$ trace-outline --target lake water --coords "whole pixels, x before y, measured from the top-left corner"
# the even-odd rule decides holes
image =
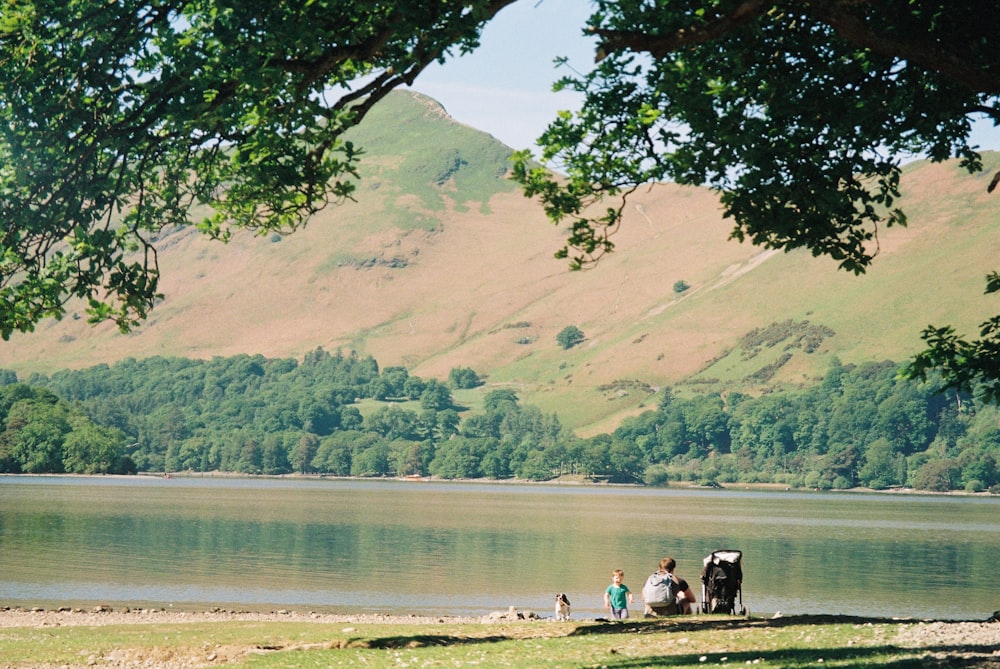
[[[643,581],[663,555],[671,555],[699,598],[701,559],[720,548],[744,551],[743,604],[755,615],[775,612],[967,619],[984,619],[1000,607],[996,565],[1000,539],[1000,498],[977,497],[698,490],[391,481],[116,477],[0,477],[0,606],[110,605],[199,609],[208,607],[450,615],[476,615],[513,606],[550,616],[555,592],[568,593],[575,617],[602,616],[601,600],[612,569],[621,567],[637,598]]]

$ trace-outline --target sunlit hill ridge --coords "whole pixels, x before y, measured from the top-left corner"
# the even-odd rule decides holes
[[[293,236],[258,238],[243,234],[227,245],[208,241],[192,230],[164,232],[159,240],[163,301],[134,333],[122,336],[112,325],[88,326],[81,312],[0,344],[0,366],[22,375],[150,356],[214,357],[241,353],[300,358],[312,348],[354,350],[374,356],[382,366],[403,364],[415,375],[445,379],[452,367],[471,367],[486,379],[485,389],[510,386],[524,402],[558,413],[563,422],[583,434],[604,431],[648,404],[656,390],[667,385],[681,393],[812,384],[835,356],[845,363],[906,359],[922,348],[919,332],[929,324],[950,324],[971,336],[998,305],[983,293],[985,273],[996,268],[996,250],[1000,248],[999,199],[985,190],[990,176],[1000,168],[999,154],[986,154],[987,170],[971,176],[954,164],[913,163],[906,168],[901,202],[911,221],[907,228],[878,230],[879,254],[869,273],[859,277],[838,270],[834,261],[804,252],[779,253],[728,240],[732,223],[723,219],[716,196],[708,190],[657,184],[631,196],[615,252],[589,271],[573,272],[553,255],[565,235],[505,177],[510,149],[488,135],[453,121],[433,99],[399,91],[376,108],[351,138],[366,150],[355,201],[329,207]],[[580,328],[586,340],[565,351],[555,337],[568,324]]]

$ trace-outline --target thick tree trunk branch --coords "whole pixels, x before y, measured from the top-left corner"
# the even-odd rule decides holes
[[[974,91],[992,95],[1000,94],[1000,69],[987,70],[971,64],[963,54],[966,45],[954,45],[952,50],[943,49],[935,43],[903,41],[877,32],[845,7],[853,2],[835,2],[810,2],[810,14],[832,27],[841,38],[850,43],[867,49],[882,56],[895,57],[939,73],[951,80],[964,85]]]
[[[348,60],[366,61],[376,58],[387,43],[397,36],[399,25],[397,21],[389,20],[381,31],[356,44],[347,44],[331,49],[318,58],[310,59],[289,58],[279,64],[288,71],[306,75],[305,86],[319,80]],[[479,20],[483,23],[487,22],[503,9],[518,0],[492,0],[485,5]],[[439,56],[437,52],[425,51],[420,56],[419,71]]]
[[[963,53],[967,45],[945,45],[922,41],[904,40],[877,32],[853,11],[859,5],[867,4],[868,0],[814,0],[802,3],[797,9],[828,25],[845,41],[883,56],[901,59],[935,72],[974,91],[993,95],[1000,94],[1000,68],[985,69],[972,63]],[[773,0],[745,0],[732,11],[702,24],[693,25],[665,35],[597,29],[594,31],[601,39],[597,52],[597,61],[609,54],[626,50],[648,53],[655,58],[662,58],[682,48],[715,40],[767,15],[775,6]]]
[[[668,35],[651,35],[644,33],[603,30],[598,29],[594,31],[601,39],[598,49],[597,60],[601,60],[606,54],[627,50],[649,53],[656,58],[661,58],[685,46],[704,43],[718,38],[764,15],[773,5],[772,0],[746,0],[732,12],[718,17],[703,25],[693,25]]]

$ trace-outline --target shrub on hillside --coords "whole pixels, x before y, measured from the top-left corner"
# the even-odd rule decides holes
[[[483,385],[483,382],[479,376],[473,369],[466,367],[452,368],[449,373],[449,384],[452,388],[459,389],[471,389]]]
[[[584,333],[576,326],[571,325],[566,327],[557,334],[556,341],[563,349],[569,349],[585,340]]]

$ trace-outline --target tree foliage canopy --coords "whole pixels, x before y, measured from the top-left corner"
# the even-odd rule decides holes
[[[295,3],[224,0],[11,0],[0,14],[0,327],[0,336],[31,330],[41,319],[62,316],[69,299],[86,299],[92,320],[112,319],[124,330],[143,318],[158,298],[157,231],[167,225],[197,225],[209,236],[225,239],[234,229],[291,232],[332,200],[351,197],[359,151],[341,136],[390,90],[413,80],[428,63],[475,47],[482,25],[513,0],[470,0],[459,2],[329,0]],[[1000,4],[984,0],[598,0],[586,29],[599,37],[598,64],[591,73],[564,78],[557,86],[583,92],[586,101],[578,114],[561,114],[541,138],[543,160],[557,162],[567,174],[554,176],[522,155],[514,170],[528,195],[539,196],[552,219],[572,224],[563,256],[578,268],[609,252],[627,194],[643,183],[665,179],[717,188],[736,239],[830,256],[848,271],[863,272],[877,253],[879,229],[907,222],[897,203],[901,157],[921,152],[935,161],[957,156],[969,171],[981,169],[980,157],[969,143],[970,120],[980,115],[1000,122]],[[924,333],[931,348],[923,361],[968,370],[966,352],[1000,348],[996,327],[969,343],[942,329]],[[969,384],[960,375],[947,379],[962,388]]]

